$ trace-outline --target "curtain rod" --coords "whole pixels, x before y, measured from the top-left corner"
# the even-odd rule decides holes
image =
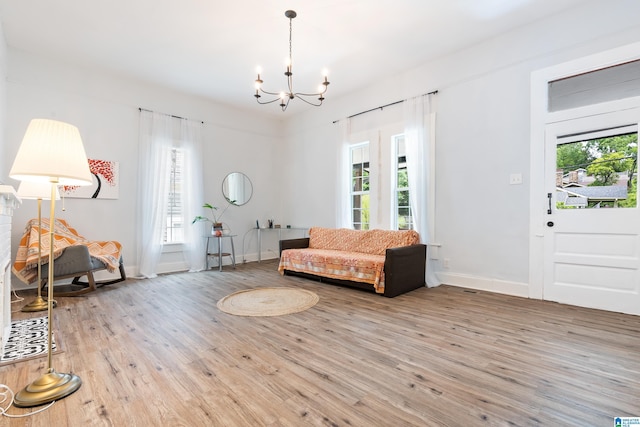
[[[185,120],[189,120],[189,119],[182,117],[170,114],[161,113],[169,116],[173,118]],[[154,111],[147,109],[139,107],[139,111],[144,111],[151,112],[153,113]],[[201,124],[204,124],[204,121],[201,121]]]
[[[349,119],[363,114],[377,110],[382,110],[387,107],[395,105],[407,101],[407,98],[402,100],[397,101],[387,104],[374,108],[354,114],[345,118]],[[438,90],[433,90],[435,91],[432,91],[422,95],[422,96],[436,94],[438,93]],[[340,121],[342,119],[337,119],[339,120],[334,120],[332,123],[334,124]]]

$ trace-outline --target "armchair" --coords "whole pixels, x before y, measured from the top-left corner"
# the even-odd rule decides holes
[[[91,292],[100,287],[120,282],[126,280],[126,274],[124,269],[122,256],[120,257],[118,265],[120,277],[104,281],[95,281],[93,273],[102,270],[108,269],[108,264],[95,257],[91,256],[88,246],[82,245],[68,246],[54,262],[54,280],[73,278],[72,283],[65,285],[56,285],[55,296],[73,296]],[[40,284],[43,294],[48,285],[48,268],[42,266],[42,280]],[[87,276],[87,281],[79,281],[83,276]]]
[[[116,241],[89,241],[68,225],[65,220],[56,219],[54,226],[54,281],[67,278],[73,278],[71,284],[65,285],[54,285],[61,290],[55,292],[56,296],[73,296],[90,292],[102,286],[127,280],[121,254],[121,244]],[[37,280],[38,248],[38,233],[44,234],[49,233],[49,222],[48,218],[42,218],[42,231],[35,219],[30,220],[25,228],[25,232],[20,242],[12,270],[18,279],[29,285]],[[110,280],[97,282],[94,278],[93,273],[105,269],[111,272],[119,271],[120,277]],[[41,258],[41,266],[47,265],[49,261],[48,246],[48,239],[43,239],[43,244]],[[43,289],[49,285],[48,268],[42,267],[42,280],[38,285]],[[88,277],[86,282],[79,280],[84,276]]]

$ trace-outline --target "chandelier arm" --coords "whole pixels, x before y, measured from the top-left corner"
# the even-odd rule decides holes
[[[280,104],[283,112],[285,112],[288,106],[290,101],[293,98],[287,98],[287,100],[285,104]]]
[[[264,94],[276,96],[280,97],[280,93],[277,93],[266,91],[261,88],[260,87],[260,92],[264,93]]]
[[[311,97],[323,95],[327,91],[322,91],[324,92],[306,93],[301,93],[297,92],[293,94],[296,96],[306,96]]]
[[[280,97],[277,97],[269,101],[263,102],[261,102],[258,98],[257,102],[262,105],[269,104],[280,100]]]
[[[303,97],[304,96],[308,96],[309,95],[295,93],[294,96],[306,103],[313,106],[318,106],[322,105],[322,101],[318,102],[320,103],[315,103],[308,100]],[[301,94],[302,96],[300,96]],[[313,96],[312,94],[311,96]]]

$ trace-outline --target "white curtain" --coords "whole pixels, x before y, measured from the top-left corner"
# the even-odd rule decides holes
[[[180,122],[180,147],[184,154],[184,167],[182,171],[182,176],[184,188],[182,192],[182,202],[184,221],[184,245],[185,257],[189,266],[189,271],[200,271],[205,269],[205,260],[203,256],[205,249],[205,240],[202,235],[201,228],[191,225],[191,219],[200,214],[203,204],[203,159],[202,136],[202,123],[183,119]]]
[[[336,226],[339,228],[352,228],[351,213],[351,199],[350,195],[351,173],[350,154],[349,147],[351,135],[351,119],[347,118],[339,121],[339,134],[337,138],[338,143],[336,152],[338,157],[337,162],[338,171],[336,185]]]
[[[139,160],[139,179],[136,228],[138,233],[137,264],[137,277],[153,278],[157,276],[157,266],[162,253],[164,230],[166,224],[169,189],[170,155],[172,148],[181,148],[184,152],[185,166],[183,172],[184,189],[183,193],[185,198],[182,205],[184,210],[185,255],[191,271],[204,269],[204,256],[203,239],[197,232],[197,227],[190,227],[196,209],[202,206],[202,159],[201,124],[182,119],[177,119],[165,114],[140,110]],[[174,126],[176,119],[180,125],[179,130]]]
[[[138,232],[137,265],[138,271],[136,276],[149,278],[156,277],[156,267],[162,251],[163,226],[166,222],[169,180],[169,151],[172,144],[171,116],[140,110],[139,164],[139,181],[136,228]]]
[[[421,241],[429,246],[433,243],[434,231],[434,201],[435,197],[434,190],[435,186],[434,179],[435,175],[434,170],[435,164],[434,160],[435,144],[433,136],[434,114],[431,110],[431,102],[433,95],[424,95],[404,101],[404,117],[405,127],[404,131],[407,160],[407,170],[410,193],[410,205],[414,223],[414,229],[421,235]],[[435,263],[429,258],[429,252],[432,248],[428,247],[426,275],[425,279],[428,287],[440,286],[440,282],[435,273]]]

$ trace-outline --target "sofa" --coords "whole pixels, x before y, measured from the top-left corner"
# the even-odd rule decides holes
[[[426,245],[420,243],[418,233],[412,230],[359,230],[312,227],[307,238],[280,240],[280,260],[278,270],[282,275],[291,274],[315,279],[324,282],[361,288],[389,297],[394,297],[418,288],[425,286],[426,252]]]

